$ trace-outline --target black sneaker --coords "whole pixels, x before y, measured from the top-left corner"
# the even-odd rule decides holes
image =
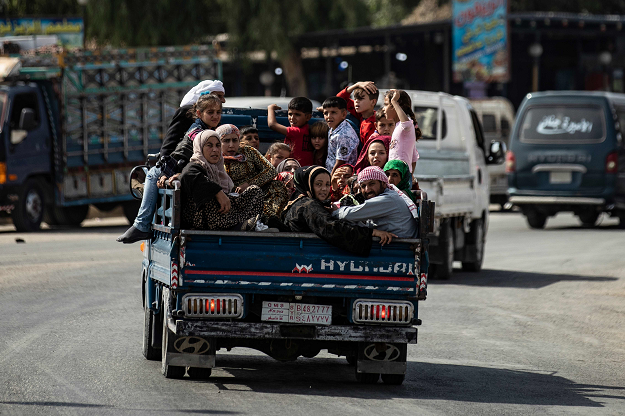
[[[129,244],[134,243],[138,241],[149,239],[152,235],[151,231],[147,232],[143,232],[136,228],[133,225],[123,234],[116,239],[116,241],[121,242],[125,244]]]

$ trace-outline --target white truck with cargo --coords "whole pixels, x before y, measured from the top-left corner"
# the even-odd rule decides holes
[[[408,91],[411,96],[414,113],[423,135],[416,145],[420,155],[414,174],[421,189],[427,193],[427,198],[436,203],[436,209],[433,234],[430,238],[430,262],[432,266],[431,275],[447,280],[452,275],[454,261],[460,261],[464,271],[480,271],[482,266],[489,214],[489,178],[488,165],[502,164],[505,156],[505,143],[496,140],[486,143],[479,119],[470,102],[465,98],[440,92]]]

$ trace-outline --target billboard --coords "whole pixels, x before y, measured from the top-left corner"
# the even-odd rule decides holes
[[[27,37],[36,38],[37,36],[56,37],[57,43],[69,48],[82,48],[84,36],[84,23],[82,18],[15,18],[13,19],[0,19],[0,42],[13,41],[18,37]],[[3,40],[2,38],[8,38]]]
[[[453,0],[452,12],[453,64],[453,76],[454,82],[507,82],[509,78],[509,48],[507,17],[508,0]]]

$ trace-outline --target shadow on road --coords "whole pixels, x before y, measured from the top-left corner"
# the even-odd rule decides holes
[[[105,405],[85,403],[65,402],[39,401],[0,401],[0,405],[13,406],[13,410],[17,406],[51,407],[60,408],[66,407],[75,408],[95,409],[109,409],[118,411],[122,410],[127,411],[148,412],[151,411],[150,409],[140,408],[131,409],[129,408],[124,408],[112,405]],[[154,414],[173,413],[195,414],[218,415],[230,415],[241,414],[240,412],[223,410],[186,409],[166,409],[161,408],[157,409],[152,409]],[[36,409],[30,409],[34,411]]]
[[[430,279],[427,284],[435,285],[444,284],[497,287],[522,288],[540,288],[563,281],[609,282],[619,280],[614,277],[606,277],[586,276],[562,274],[553,274],[526,272],[511,270],[500,270],[484,269],[478,273],[471,273],[454,270],[452,277],[448,280]]]
[[[590,398],[608,398],[625,400],[625,387],[579,384],[557,375],[534,372],[461,365],[409,362],[406,380],[402,386],[388,386],[380,382],[376,385],[363,385],[355,381],[354,368],[341,359],[299,359],[295,362],[280,363],[264,357],[240,355],[217,356],[217,368],[208,381],[187,381],[213,384],[222,390],[287,394],[296,394],[383,400],[399,398],[489,403],[521,404],[547,406],[569,406],[604,407],[601,403],[595,402]],[[618,395],[608,394],[616,389]]]

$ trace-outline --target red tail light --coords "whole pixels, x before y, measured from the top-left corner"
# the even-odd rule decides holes
[[[617,152],[613,152],[609,154],[608,155],[606,159],[606,166],[605,164],[606,173],[610,173],[613,174],[618,172],[618,156]]]
[[[508,151],[506,154],[506,158],[505,169],[506,173],[512,173],[516,171],[516,161],[514,153],[512,151]]]

